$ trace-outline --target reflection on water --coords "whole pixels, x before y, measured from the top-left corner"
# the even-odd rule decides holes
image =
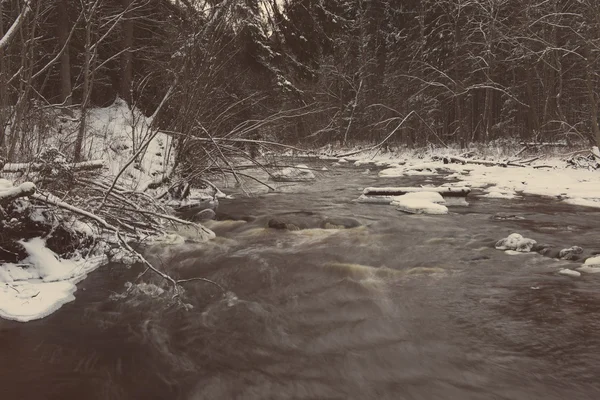
[[[561,205],[535,197],[510,202],[470,197],[470,206],[451,206],[450,216],[413,216],[401,214],[389,207],[351,203],[362,187],[376,185],[376,179],[348,169],[322,176],[316,185],[286,188],[286,193],[222,202],[221,211],[232,218],[251,217],[248,222],[214,221],[211,226],[220,236],[209,244],[186,244],[149,249],[148,258],[178,278],[208,277],[230,290],[224,297],[215,287],[197,282],[186,283],[183,299],[189,309],[179,308],[171,297],[135,295],[110,301],[111,293],[123,293],[125,281],[133,280],[140,270],[108,265],[80,284],[76,300],[45,320],[22,324],[1,320],[0,384],[3,389],[2,399],[455,399],[600,399],[600,275],[585,275],[578,279],[555,275],[561,263],[538,255],[509,256],[492,248],[494,241],[515,231],[545,243],[594,249],[597,238],[593,232],[600,213]],[[270,218],[292,212],[292,218],[355,217],[364,226],[348,229],[311,228],[292,232],[265,228]],[[521,215],[523,219],[494,220],[491,216],[499,212]],[[418,183],[399,179],[386,180],[385,185]],[[147,281],[161,284],[148,276]]]

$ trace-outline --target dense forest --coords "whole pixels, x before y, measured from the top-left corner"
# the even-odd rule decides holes
[[[34,152],[33,138],[42,138],[59,119],[78,119],[69,147],[75,161],[82,160],[81,145],[86,139],[86,116],[89,108],[110,105],[119,97],[154,118],[153,127],[178,137],[180,153],[198,153],[188,138],[258,138],[307,146],[334,143],[348,146],[361,141],[377,141],[393,133],[395,143],[416,146],[487,142],[507,138],[544,142],[553,141],[600,143],[598,120],[600,53],[600,8],[595,0],[551,0],[528,2],[513,0],[224,0],[7,0],[0,2],[0,146],[4,159],[16,160]]]

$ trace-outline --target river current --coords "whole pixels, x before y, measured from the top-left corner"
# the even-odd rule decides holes
[[[512,256],[493,248],[495,242],[513,232],[562,248],[577,245],[589,250],[599,250],[600,211],[562,204],[554,199],[530,196],[512,200],[482,198],[475,191],[468,196],[469,205],[450,206],[450,215],[406,215],[389,206],[352,203],[365,186],[405,186],[445,182],[441,177],[377,178],[376,173],[364,174],[364,167],[332,167],[329,172],[319,172],[316,183],[290,184],[273,193],[220,201],[219,220],[209,225],[219,236],[210,243],[152,247],[146,254],[153,263],[178,278],[206,277],[221,284],[229,292],[224,297],[216,287],[197,281],[186,283],[182,300],[188,308],[174,306],[162,296],[132,295],[120,300],[117,295],[125,291],[124,283],[133,280],[141,270],[111,264],[99,269],[78,285],[77,299],[49,317],[24,324],[0,319],[0,399],[35,399],[421,399],[600,399],[600,275],[583,274],[579,279],[556,274],[560,267],[579,265],[534,254]],[[355,218],[362,226],[349,229],[309,229],[290,231],[266,228],[269,219],[281,217],[310,223],[327,218]],[[498,214],[518,216],[522,219],[497,219]],[[148,274],[143,280],[161,284]]]

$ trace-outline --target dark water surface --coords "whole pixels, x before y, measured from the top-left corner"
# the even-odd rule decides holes
[[[284,192],[222,202],[219,211],[234,218],[253,217],[251,222],[220,221],[212,227],[220,236],[211,243],[152,248],[147,257],[178,278],[206,277],[219,282],[232,293],[225,298],[212,286],[197,282],[187,283],[184,301],[194,307],[188,311],[168,306],[166,299],[135,296],[117,302],[108,298],[112,292],[123,292],[123,282],[133,279],[140,270],[111,265],[101,268],[78,286],[77,299],[47,318],[25,324],[0,320],[0,399],[470,399],[600,399],[600,275],[583,275],[579,279],[556,275],[560,265],[579,266],[534,255],[510,256],[491,247],[495,241],[513,232],[562,248],[577,244],[589,250],[600,250],[597,231],[600,220],[599,211],[563,205],[552,199],[533,197],[515,200],[492,200],[469,195],[470,207],[450,206],[451,214],[442,216],[415,216],[403,214],[390,207],[352,203],[364,186],[425,184],[425,178],[376,179],[375,174],[363,175],[361,168],[346,167],[319,174],[318,183],[287,186]],[[295,212],[292,218],[354,217],[366,226],[344,230],[313,229],[290,232],[265,229],[269,217]],[[499,212],[519,214],[524,220],[496,221],[490,217]]]

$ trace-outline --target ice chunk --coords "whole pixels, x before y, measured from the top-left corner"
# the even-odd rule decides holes
[[[581,275],[581,273],[580,272],[569,269],[560,269],[558,273],[562,275],[574,277],[580,277]]]

